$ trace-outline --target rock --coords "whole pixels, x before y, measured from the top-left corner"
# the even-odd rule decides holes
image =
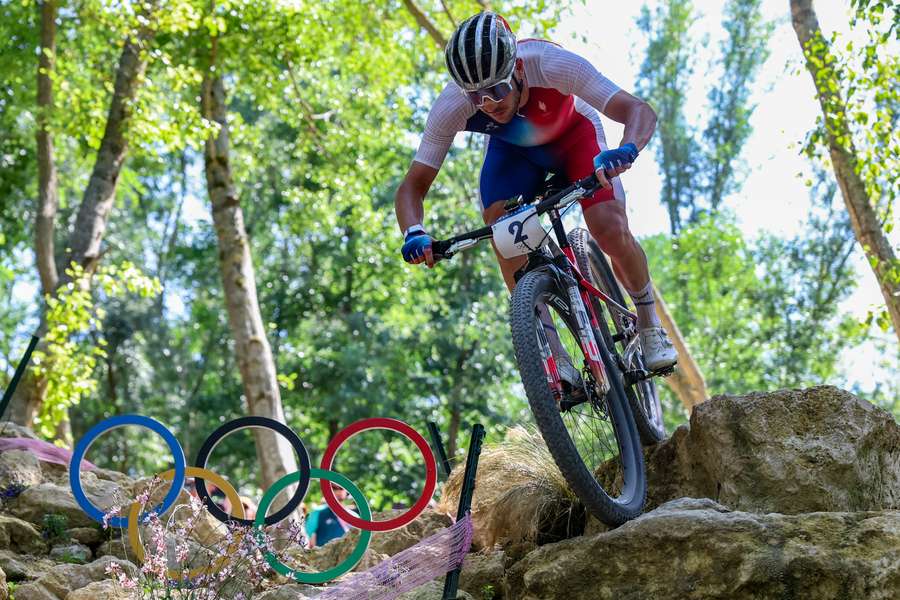
[[[137,569],[133,564],[108,557],[104,557],[91,563],[85,565],[65,564],[57,565],[36,581],[19,586],[16,591],[16,600],[65,600],[72,591],[79,590],[91,584],[108,578],[106,570],[113,561],[119,563],[123,571],[133,576],[137,573]]]
[[[27,489],[9,503],[9,513],[32,523],[40,524],[46,514],[59,514],[67,517],[68,527],[90,527],[96,522],[88,516],[77,503],[68,485],[64,486],[46,482]],[[113,482],[99,479],[91,472],[84,472],[82,476],[83,487],[88,498],[101,510],[109,509],[124,497],[122,488]]]
[[[422,540],[445,528],[450,527],[453,523],[452,519],[446,514],[426,509],[417,518],[407,525],[401,528],[385,532],[377,532],[373,534],[371,550],[383,555],[392,556],[418,543]],[[383,513],[376,513],[374,518],[379,521],[395,518],[405,511],[396,510]]]
[[[751,394],[744,396],[719,396],[697,407],[692,414],[689,431],[672,439],[673,449],[660,449],[649,457],[651,507],[671,498],[685,495],[713,498],[737,510],[794,514],[819,511],[843,512],[900,509],[900,426],[888,412],[830,385],[802,390],[785,390],[767,394]],[[677,490],[685,479],[693,489]]]
[[[398,596],[396,600],[441,600],[443,591],[444,582],[444,578],[440,578],[431,581],[415,589]],[[457,600],[475,600],[470,594],[463,590],[459,589],[456,596]]]
[[[67,535],[72,539],[87,546],[95,547],[99,545],[105,540],[105,532],[97,526],[93,527],[81,527],[71,528],[67,530]]]
[[[127,542],[127,537],[123,542],[123,537],[116,532],[114,532],[113,538],[109,540],[105,541],[96,548],[94,554],[95,558],[99,558],[103,556],[109,556],[131,562],[138,563],[137,558]]]
[[[6,574],[9,581],[27,581],[37,579],[42,576],[52,568],[55,564],[49,559],[26,555],[19,555],[7,550],[0,550],[0,567]]]
[[[14,497],[29,487],[38,485],[44,480],[40,462],[32,453],[21,450],[8,450],[0,453],[0,497]]]
[[[0,600],[8,600],[8,588],[6,578],[4,571],[0,568]]]
[[[478,553],[468,554],[465,558],[459,580],[459,589],[464,590],[479,600],[489,598],[493,600],[502,600],[503,581],[506,558],[503,551],[492,551],[485,553]]]
[[[353,571],[363,571],[418,543],[423,539],[452,524],[449,516],[427,509],[416,520],[401,528],[386,532],[374,532],[369,548]],[[353,528],[348,534],[313,550],[298,548],[288,550],[287,554],[298,564],[302,564],[315,571],[322,571],[333,567],[350,555],[359,538],[359,531]],[[394,518],[403,512],[398,510],[373,514],[375,520],[382,521]]]
[[[731,600],[759,600],[791,598],[865,598],[869,600],[892,600],[900,586],[900,511],[841,513],[814,513],[793,515],[734,512],[713,501],[687,499],[670,502],[614,530],[589,537],[584,536],[541,547],[516,564],[507,573],[505,594],[510,598],[551,598],[582,599],[649,598],[656,600],[695,598],[727,598]]]
[[[116,582],[111,580],[105,580],[92,583],[83,588],[70,592],[65,598],[65,600],[131,600],[135,599],[139,596],[134,592],[126,590]]]
[[[47,543],[34,525],[26,521],[0,513],[0,549],[10,549],[18,553],[43,554],[47,552]]]
[[[0,424],[0,437],[9,438],[15,438],[17,437],[38,440],[39,438],[31,429],[21,426],[10,421],[2,421]]]
[[[352,528],[347,534],[324,545],[311,549],[304,549],[298,548],[286,551],[287,555],[291,557],[291,565],[314,571],[322,571],[332,568],[341,562],[353,552],[359,538],[360,531]],[[374,549],[374,541],[379,534],[375,533],[371,544],[361,560],[351,572],[364,571],[388,559],[389,555],[378,552]]]
[[[92,557],[92,553],[90,548],[77,542],[75,543],[63,544],[55,546],[51,549],[49,555],[51,559],[58,562],[62,562],[80,564],[84,564],[90,561]]]

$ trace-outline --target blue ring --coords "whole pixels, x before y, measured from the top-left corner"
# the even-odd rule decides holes
[[[80,507],[94,520],[103,523],[104,513],[91,503],[82,489],[80,477],[80,469],[81,463],[90,446],[103,432],[127,425],[138,425],[149,429],[159,434],[170,448],[175,459],[174,474],[170,490],[161,504],[149,511],[162,514],[174,505],[178,498],[184,484],[186,462],[183,450],[175,436],[163,425],[154,419],[139,415],[118,415],[102,421],[90,429],[79,441],[74,450],[70,464],[69,476],[70,484],[73,494]],[[128,528],[128,517],[113,516],[108,520],[112,527]],[[142,520],[147,513],[140,515]]]

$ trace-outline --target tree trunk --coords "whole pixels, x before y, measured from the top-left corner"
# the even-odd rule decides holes
[[[226,117],[225,88],[221,78],[215,70],[217,42],[213,38],[211,68],[204,78],[202,92],[202,115],[220,126],[218,134],[206,141],[204,154],[207,185],[219,248],[219,260],[230,328],[234,339],[235,353],[250,414],[285,422],[274,362],[259,307],[249,244],[246,233],[243,215],[230,171],[229,156],[229,137]],[[282,477],[297,470],[297,465],[291,444],[281,436],[269,430],[253,428],[261,475],[261,485],[265,490]]]
[[[48,124],[50,114],[53,109],[53,92],[51,74],[54,69],[56,49],[55,39],[57,6],[55,0],[45,0],[41,5],[41,44],[37,77],[37,132],[36,136],[38,168],[38,208],[36,212],[36,230],[35,247],[36,263],[40,278],[42,291],[45,296],[55,292],[58,280],[54,242],[54,232],[55,218],[58,207],[58,183],[54,160],[52,138]]]
[[[656,312],[674,345],[678,353],[678,365],[673,374],[663,380],[669,386],[679,399],[689,414],[692,412],[693,407],[705,401],[708,397],[705,380],[696,362],[692,356],[678,327],[659,291],[654,285],[654,293],[656,301]]]
[[[813,79],[825,121],[825,133],[834,172],[849,214],[854,233],[869,260],[880,286],[895,333],[900,340],[900,283],[891,272],[900,266],[857,169],[859,161],[854,144],[846,112],[846,106],[840,92],[840,83],[834,70],[830,67],[834,60],[827,42],[823,37],[811,0],[790,0],[793,27],[806,59],[806,66]]]
[[[88,274],[93,273],[100,258],[100,246],[106,229],[108,216],[114,200],[116,184],[126,153],[125,127],[131,112],[131,107],[147,64],[142,57],[143,47],[153,31],[145,28],[125,41],[116,72],[114,87],[104,133],[88,185],[84,193],[73,231],[69,239],[66,265],[76,262],[82,265]],[[40,411],[48,390],[45,378],[36,378],[30,370],[17,389],[11,402],[11,420],[29,428]],[[58,278],[53,293],[70,282],[71,278],[63,272]],[[43,336],[47,330],[43,319],[38,335]],[[47,346],[42,341],[37,350],[47,352]],[[49,82],[42,84],[39,76],[39,95]],[[42,253],[47,251],[46,239],[43,244]],[[43,286],[45,278],[42,270],[41,277]],[[45,32],[42,24],[42,44]],[[44,17],[45,5],[42,9],[42,22]],[[47,227],[43,221],[39,227]],[[39,265],[45,261],[38,258]],[[39,212],[44,213],[43,204]]]

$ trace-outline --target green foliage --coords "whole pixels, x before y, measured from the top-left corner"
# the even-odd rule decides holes
[[[661,0],[653,11],[644,4],[637,26],[649,39],[636,88],[638,95],[651,104],[658,116],[657,130],[654,142],[663,178],[662,201],[668,210],[671,233],[677,233],[685,219],[692,221],[705,210],[716,211],[726,195],[735,191],[740,183],[740,153],[752,130],[749,123],[754,107],[749,103],[751,85],[768,55],[768,40],[773,30],[773,24],[762,19],[760,0],[729,0],[723,7],[723,28],[726,35],[719,47],[719,53],[705,69],[709,74],[709,116],[700,136],[701,123],[689,120],[684,111],[691,77],[697,67],[696,55],[700,46],[690,30],[697,16],[692,0]]]
[[[41,523],[43,538],[47,540],[51,543],[64,542],[68,541],[69,537],[67,533],[68,525],[68,519],[66,515],[55,513],[48,513],[43,516]]]
[[[715,211],[721,203],[724,196],[735,191],[740,183],[736,175],[736,164],[741,151],[752,131],[749,121],[754,108],[750,103],[751,85],[762,65],[769,56],[768,41],[774,29],[774,22],[765,22],[760,11],[761,0],[732,0],[724,4],[723,27],[727,34],[720,47],[722,76],[710,90],[708,96],[711,114],[703,136],[706,150],[704,191],[711,209]]]
[[[753,243],[746,241],[727,212],[715,218],[706,216],[681,231],[676,241],[659,234],[642,242],[654,266],[654,278],[667,293],[666,300],[706,379],[711,393],[739,393],[826,383],[838,373],[840,351],[859,340],[850,322],[839,314],[837,304],[849,295],[854,285],[854,273],[847,263],[854,239],[842,221],[842,212],[825,209],[811,221],[807,234],[789,241],[765,235]]]
[[[228,91],[231,164],[252,250],[259,300],[276,363],[287,422],[303,437],[316,463],[333,431],[361,417],[381,415],[404,419],[424,434],[426,420],[436,419],[446,436],[452,402],[459,410],[463,448],[471,421],[486,421],[490,429],[529,416],[515,392],[506,321],[506,292],[489,246],[428,272],[405,265],[399,257],[400,238],[393,212],[393,194],[413,154],[413,136],[420,133],[428,103],[446,79],[441,52],[398,0],[379,1],[361,11],[358,3],[256,2],[217,2],[211,15],[209,2],[170,2],[182,29],[159,22],[129,133],[132,152],[119,181],[119,197],[105,238],[110,262],[130,261],[160,280],[164,290],[152,299],[97,297],[105,313],[91,325],[92,336],[107,343],[94,358],[92,383],[71,419],[76,437],[99,419],[124,412],[148,413],[172,427],[189,457],[221,421],[246,414],[224,306],[214,232],[209,225],[199,149],[213,126],[199,118],[199,82],[209,63],[211,34],[217,37],[217,62]],[[393,434],[372,433],[355,437],[339,454],[340,469],[364,489],[375,509],[410,503],[421,493],[422,460],[416,447]],[[479,211],[463,199],[473,198],[480,160],[477,150],[455,150],[427,203],[435,231],[451,232],[481,226]],[[91,460],[138,476],[151,473],[169,453],[156,437],[128,427],[97,440]],[[111,68],[118,55],[94,37],[100,21],[74,29],[93,58],[84,72],[59,76],[91,88],[76,100],[77,119],[102,119]],[[249,434],[229,436],[211,459],[211,467],[234,480],[243,494],[260,496],[255,449]],[[566,5],[528,5],[495,4],[521,31],[543,35]],[[477,10],[475,3],[446,2],[454,18]],[[83,123],[61,130],[60,136],[81,136],[97,123]],[[445,34],[453,27],[446,12],[429,14]]]
[[[48,297],[44,316],[47,331],[44,337],[46,351],[38,350],[33,353],[32,362],[34,374],[47,382],[47,395],[35,427],[44,437],[53,438],[57,424],[63,419],[68,408],[76,404],[85,396],[96,390],[97,383],[93,376],[98,360],[106,356],[101,324],[105,310],[95,307],[95,299],[88,281],[89,276],[80,265],[73,263],[66,272],[69,283],[59,289],[56,297]],[[102,266],[94,276],[93,287],[100,293],[112,299],[130,294],[145,297],[160,293],[158,281],[147,277],[134,265],[126,262],[119,265]]]
[[[699,147],[692,128],[684,113],[689,79],[695,67],[694,56],[698,46],[690,37],[690,27],[694,19],[693,3],[689,0],[666,0],[658,4],[653,12],[644,4],[638,23],[639,29],[650,38],[636,88],[637,94],[654,108],[658,116],[656,144],[660,167],[663,176],[662,201],[669,213],[670,227],[673,234],[681,227],[682,211],[695,205],[696,184],[700,170],[692,157],[699,155]]]
[[[860,178],[870,202],[877,212],[885,233],[890,234],[896,224],[895,200],[900,194],[900,180],[896,176],[900,163],[900,138],[895,134],[900,120],[900,58],[896,51],[896,44],[900,37],[900,12],[895,4],[868,0],[853,0],[852,5],[855,12],[851,23],[856,30],[865,32],[866,41],[862,44],[850,40],[845,43],[835,32],[827,39],[818,31],[804,48],[804,56],[815,80],[823,115],[818,117],[815,129],[809,134],[804,149],[807,155],[826,166],[830,166],[829,148],[832,144],[848,153],[854,171]],[[879,283],[889,289],[900,289],[900,259],[894,259],[893,264],[879,264],[876,258],[870,257],[871,266],[878,275]],[[890,329],[890,319],[885,308],[869,315],[867,323],[876,322],[883,331]]]

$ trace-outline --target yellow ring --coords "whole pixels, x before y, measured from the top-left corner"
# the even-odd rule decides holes
[[[237,492],[230,483],[220,476],[206,469],[188,466],[185,469],[185,476],[200,478],[212,482],[223,491],[238,514],[233,516],[245,518],[244,507]],[[234,542],[214,563],[206,567],[198,567],[188,571],[185,575],[184,570],[168,569],[167,574],[169,579],[179,580],[185,577],[193,579],[211,572],[218,571],[225,559],[236,550],[243,533],[239,532]],[[128,524],[128,536],[130,545],[139,561],[143,564],[145,557],[144,550],[140,539],[137,525],[141,508],[139,503],[135,502],[130,505]],[[161,479],[172,482],[174,476],[174,468],[158,475]]]

